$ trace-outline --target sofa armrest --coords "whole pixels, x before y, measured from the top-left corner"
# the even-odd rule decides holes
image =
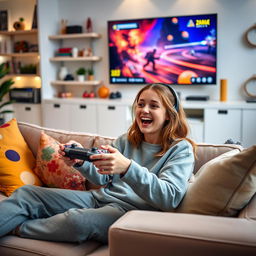
[[[221,256],[230,255],[234,256],[239,255],[256,255],[256,221],[246,219],[210,216],[190,214],[171,213],[144,211],[130,211],[111,226],[109,233],[110,255],[113,256],[143,255],[152,256],[158,255],[165,256],[170,255],[174,256],[187,255],[208,255],[210,256],[223,255]]]

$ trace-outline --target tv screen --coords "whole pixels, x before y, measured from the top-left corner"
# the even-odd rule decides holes
[[[206,14],[202,15],[178,16],[171,17],[149,18],[126,20],[108,21],[109,66],[110,84],[131,84],[164,83],[178,85],[205,85],[216,84],[217,44],[217,14]]]

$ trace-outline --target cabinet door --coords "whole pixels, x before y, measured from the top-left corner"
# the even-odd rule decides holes
[[[98,134],[105,136],[116,137],[126,132],[127,132],[128,127],[130,124],[130,120],[131,120],[128,106],[120,106],[116,105],[112,104],[114,105],[99,105],[98,108]]]
[[[229,139],[231,139],[236,142],[238,141],[241,142],[241,110],[239,109],[205,109],[204,113],[205,133],[205,142],[208,143],[223,143],[227,141]]]
[[[203,142],[204,142],[204,125],[203,120],[196,118],[187,118],[190,130],[189,133],[189,138],[190,138],[196,142],[198,143]]]
[[[243,110],[242,125],[242,144],[244,147],[248,147],[256,144],[256,130],[255,126],[256,122],[256,111],[255,109],[253,110]]]
[[[71,105],[71,130],[73,131],[82,132],[93,133],[97,133],[97,116],[96,105],[84,104],[73,104],[75,105]]]
[[[38,125],[40,126],[41,124],[41,104],[26,104],[20,103],[22,104],[13,104],[14,113],[13,116],[19,121],[25,122]]]
[[[50,128],[66,130],[70,131],[70,107],[68,104],[52,103],[44,103],[43,106],[43,117],[44,123],[43,121],[43,126]]]

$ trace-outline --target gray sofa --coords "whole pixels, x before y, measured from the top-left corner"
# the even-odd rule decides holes
[[[89,241],[82,244],[53,242],[25,239],[10,235],[0,238],[0,256],[32,255],[65,256],[76,256],[89,255],[93,256],[108,255],[118,256],[143,255],[151,256],[156,255],[170,255],[174,256],[179,255],[244,255],[256,255],[256,195],[239,212],[236,216],[232,217],[220,216],[210,216],[206,214],[199,214],[179,212],[166,213],[162,212],[138,211],[132,211],[127,213],[111,226],[109,233],[109,245],[103,245],[95,241]],[[89,134],[81,133],[74,133],[65,131],[49,129],[25,123],[19,122],[19,128],[22,134],[34,155],[36,155],[38,145],[41,131],[44,130],[49,135],[63,143],[71,139],[82,142],[83,146],[90,147],[110,143],[113,139],[94,135],[89,145],[85,145],[83,138]],[[221,145],[199,144],[197,152],[197,158],[194,172],[196,173],[205,163],[218,156],[226,152],[234,150],[242,151],[243,147],[235,145]],[[93,189],[97,189],[93,185],[88,183],[86,188]],[[5,196],[1,193],[0,200],[4,200]]]

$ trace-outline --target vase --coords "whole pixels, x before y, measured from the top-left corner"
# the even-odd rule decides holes
[[[77,78],[79,82],[84,82],[85,80],[85,75],[77,75]]]
[[[64,67],[61,67],[58,75],[60,80],[64,80],[68,73],[68,71],[67,67],[63,66]]]

